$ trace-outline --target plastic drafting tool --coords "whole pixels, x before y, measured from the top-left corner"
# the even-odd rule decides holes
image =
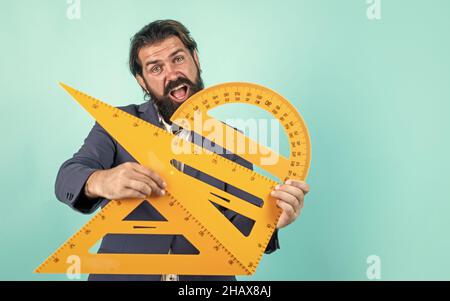
[[[69,266],[68,259],[78,255],[82,274],[94,273],[101,274],[168,274],[193,275],[250,275],[254,273],[277,224],[281,211],[269,193],[278,183],[191,142],[179,138],[153,125],[66,85],[60,85],[115,139],[141,164],[157,172],[167,183],[166,195],[162,197],[124,200],[112,200],[36,269],[36,273],[66,273]],[[216,144],[225,148],[240,143],[256,146],[259,151],[238,153],[239,156],[267,171],[282,181],[288,179],[305,180],[310,166],[311,151],[309,136],[305,123],[294,107],[285,99],[275,92],[259,85],[247,83],[226,83],[200,91],[182,104],[172,117],[172,122],[205,137],[204,129],[195,126],[195,117],[201,117],[204,124],[208,122],[229,138],[216,140]],[[210,117],[207,112],[218,106],[231,103],[243,103],[255,105],[273,115],[281,124],[289,140],[290,150],[289,159],[277,154],[231,127]],[[199,250],[199,254],[98,254],[90,252],[90,248],[107,234],[149,234],[182,235]],[[176,160],[238,188],[261,200],[261,204],[254,204],[207,184],[180,171],[171,164],[172,160]],[[144,201],[149,202],[167,221],[129,221],[124,218]],[[250,234],[246,237],[220,212],[214,204],[230,209],[254,221]],[[261,152],[266,157],[273,155],[279,156],[276,163],[267,165],[263,162]]]

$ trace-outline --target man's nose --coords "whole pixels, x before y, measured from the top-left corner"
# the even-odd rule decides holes
[[[166,67],[166,78],[167,82],[174,81],[179,77],[178,71],[176,67],[171,65],[170,65]]]

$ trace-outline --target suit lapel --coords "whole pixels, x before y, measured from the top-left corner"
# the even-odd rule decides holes
[[[159,121],[158,115],[155,106],[149,101],[148,101],[144,103],[140,105],[139,104],[138,111],[139,115],[138,117],[152,124],[161,128],[163,128],[163,126]]]

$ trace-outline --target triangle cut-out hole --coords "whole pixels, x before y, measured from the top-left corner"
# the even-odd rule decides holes
[[[170,254],[185,255],[196,255],[200,254],[199,250],[189,241],[182,235],[158,234],[113,234],[109,233],[103,237],[103,239],[98,242],[88,250],[91,253],[106,254],[165,254],[172,255]],[[121,248],[114,247],[108,248],[108,244],[115,245],[113,244],[121,245]],[[99,243],[106,238],[107,244],[103,246]],[[176,248],[172,247],[176,244]],[[169,245],[171,250],[169,251]],[[180,249],[183,250],[181,253]]]
[[[125,221],[167,221],[167,219],[159,212],[146,200],[144,200],[141,204],[136,207],[128,216],[123,219]]]

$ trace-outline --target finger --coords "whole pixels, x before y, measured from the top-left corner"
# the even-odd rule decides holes
[[[278,185],[275,187],[275,191],[283,191],[288,193],[296,197],[299,203],[303,203],[305,193],[304,195],[304,193],[301,189],[295,186],[291,185],[286,185],[280,184],[282,185]]]
[[[310,189],[309,185],[306,182],[298,180],[288,179],[290,180],[285,181],[285,184],[291,185],[296,187],[302,190],[305,195],[308,193],[309,193]]]
[[[124,188],[121,194],[123,196],[119,199],[135,199],[133,198],[143,199],[147,197],[146,195],[136,190],[129,188]]]
[[[151,170],[146,167],[139,164],[134,164],[136,165],[133,165],[134,170],[150,178],[162,189],[166,188],[167,185],[166,184],[164,180],[155,172]]]
[[[276,198],[282,201],[287,203],[293,208],[294,212],[295,213],[299,211],[300,209],[300,204],[296,197],[291,194],[284,191],[276,190],[278,191],[272,191],[271,195]]]
[[[288,216],[291,221],[295,219],[297,215],[296,214],[294,209],[292,205],[288,203],[281,200],[277,200],[277,206],[281,208],[286,215]]]
[[[151,187],[152,192],[156,194],[157,195],[161,195],[159,196],[165,195],[165,190],[160,188],[153,180],[148,177],[141,174],[141,173],[136,172],[129,178],[131,179],[143,182],[147,184],[147,185]]]
[[[150,196],[152,192],[152,188],[144,182],[135,180],[133,179],[128,179],[130,180],[126,183],[125,187],[128,188],[138,191],[146,196]]]
[[[140,172],[135,169],[130,170],[129,178],[131,179],[138,180],[144,182],[151,187],[153,192],[158,195],[163,195],[165,194],[165,190],[159,185],[154,181],[154,179],[147,175]]]

